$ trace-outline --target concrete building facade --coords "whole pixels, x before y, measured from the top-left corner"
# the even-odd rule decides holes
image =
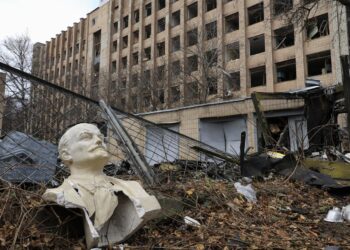
[[[206,136],[204,130],[213,131],[210,127],[212,123],[222,124],[214,127],[218,129],[224,123],[240,119],[245,120],[236,131],[248,130],[248,146],[257,147],[257,132],[254,111],[250,96],[254,92],[280,92],[304,88],[306,79],[311,78],[320,81],[323,86],[329,86],[341,83],[342,78],[340,56],[349,53],[346,8],[335,1],[322,1],[309,15],[310,19],[306,28],[302,30],[296,25],[286,23],[282,17],[286,14],[278,8],[283,3],[284,11],[302,4],[304,0],[132,0],[111,0],[106,2],[71,27],[57,35],[45,44],[36,44],[34,50],[35,62],[33,70],[37,75],[56,84],[94,98],[102,97],[118,108],[135,113],[143,113],[144,117],[158,123],[171,124],[178,124],[180,132],[200,140],[210,143],[210,138]],[[283,111],[292,110],[293,115],[303,116],[295,111],[303,107],[303,101],[270,101],[265,103],[267,111]]]

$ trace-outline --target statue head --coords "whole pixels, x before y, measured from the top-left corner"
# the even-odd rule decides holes
[[[68,129],[63,135],[60,140],[58,145],[59,157],[67,167],[72,168],[72,167],[79,168],[90,168],[92,167],[101,168],[107,163],[109,156],[103,139],[103,135],[97,127],[96,125],[92,124],[84,123],[80,123]]]

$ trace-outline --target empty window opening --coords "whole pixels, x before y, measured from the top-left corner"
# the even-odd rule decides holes
[[[155,94],[159,102],[159,103],[164,104],[165,102],[164,94],[164,90],[163,89],[159,89],[158,91],[157,89]]]
[[[180,61],[174,61],[173,63],[172,61],[171,69],[172,73],[171,71],[172,75],[173,79],[174,79],[180,75],[181,73],[181,68]]]
[[[180,99],[180,87],[178,86],[174,86],[170,88],[170,94],[171,102],[178,102]]]
[[[148,47],[144,49],[145,59],[147,61],[151,59],[151,47]]]
[[[209,23],[205,25],[206,39],[207,40],[213,39],[213,38],[217,37],[217,22],[215,21],[210,23]]]
[[[99,58],[100,54],[101,40],[101,30],[98,31],[93,34],[94,53],[95,59],[98,58]],[[94,62],[97,63],[97,61]]]
[[[127,81],[125,77],[124,76],[121,80],[120,84],[120,88],[123,89],[125,89],[127,84]]]
[[[146,93],[147,94],[144,94],[143,98],[143,102],[144,108],[150,108],[151,106],[151,95]]]
[[[94,26],[96,23],[96,19],[94,17],[92,20],[92,25]]]
[[[144,80],[143,82],[144,86],[149,86],[151,82],[151,71],[149,70],[145,70],[143,73],[143,80]]]
[[[125,16],[123,19],[123,28],[127,28],[129,23],[128,16]]]
[[[187,32],[187,46],[192,46],[198,43],[198,32],[197,28],[192,30],[191,30]]]
[[[228,62],[232,60],[235,60],[240,58],[240,53],[239,42],[236,42],[229,44],[225,46],[225,61]]]
[[[308,76],[313,76],[331,73],[332,71],[331,56],[330,51],[326,51],[318,53],[309,55],[307,55],[308,72]]]
[[[174,27],[178,25],[180,25],[181,20],[180,11],[181,10],[177,11],[173,13],[172,12],[171,19],[171,26]]]
[[[138,74],[136,73],[134,74],[132,74],[131,77],[131,82],[130,83],[131,87],[136,87],[138,85],[139,77],[138,79]]]
[[[158,57],[165,55],[165,42],[159,42],[161,43],[157,43],[157,53]]]
[[[207,78],[208,94],[211,95],[217,94],[218,88],[218,78],[216,77],[211,77]]]
[[[265,42],[264,35],[260,35],[255,37],[249,38],[250,50],[250,55],[254,55],[260,53],[265,52]]]
[[[266,85],[266,71],[265,66],[263,66],[259,67],[250,69],[250,75],[251,87],[264,86]]]
[[[76,43],[75,46],[75,54],[79,52],[80,45],[78,44],[80,43]]]
[[[196,82],[188,82],[190,83],[186,83],[185,88],[185,96],[186,100],[190,103],[193,103],[194,99],[198,99],[199,97],[199,90],[198,83]]]
[[[180,40],[180,36],[175,36],[177,37],[172,38],[172,52],[175,52],[180,50],[181,44]]]
[[[198,56],[196,55],[194,55],[187,58],[187,68],[189,72],[190,73],[198,70]]]
[[[145,10],[146,16],[150,16],[152,13],[152,5],[153,4],[149,3],[145,6]]]
[[[118,43],[117,40],[115,41],[113,41],[112,48],[113,52],[116,52],[118,47]]]
[[[135,44],[139,42],[139,30],[137,30],[133,32],[133,43]]]
[[[264,9],[263,2],[260,3],[255,5],[254,5],[248,8],[248,21],[249,25],[251,25],[260,22],[264,20]]]
[[[124,36],[122,39],[123,47],[123,49],[128,47],[128,36]]]
[[[134,13],[133,17],[134,15],[134,22],[137,23],[139,22],[140,18],[140,14],[139,10],[135,10]]]
[[[166,24],[165,18],[162,18],[158,20],[158,33],[163,32],[165,30]]]
[[[209,66],[210,67],[216,66],[218,61],[218,50],[216,49],[212,49],[214,50],[207,51],[204,56],[204,58],[205,64]]]
[[[281,82],[293,80],[297,79],[296,78],[296,63],[295,59],[291,59],[291,60],[284,61],[282,62],[276,63],[276,75],[277,79],[276,79],[278,83]]]
[[[113,25],[113,33],[117,33],[118,31],[118,22],[115,22]]]
[[[133,65],[137,65],[139,61],[139,59],[138,52],[134,52],[132,55],[133,61]]]
[[[126,57],[122,57],[122,66],[124,69],[127,68],[127,57],[125,56]]]
[[[163,81],[165,78],[165,65],[160,65],[162,66],[157,67],[156,76],[158,81]]]
[[[160,10],[166,7],[166,0],[158,0],[158,10]]]
[[[239,30],[239,12],[235,13],[225,17],[225,32],[227,33],[232,32],[238,30]]]
[[[233,92],[235,91],[239,91],[240,89],[240,72],[236,72],[228,73],[224,74],[224,95],[225,97],[232,96]]]
[[[112,70],[111,68],[113,74],[114,73],[117,71],[117,65],[116,61],[112,61]]]
[[[294,34],[294,30],[293,25],[292,25],[278,29],[274,31],[275,43],[275,49],[278,49],[293,46],[295,42]]]
[[[151,37],[151,32],[152,28],[151,30],[151,24],[150,24],[146,26],[145,27],[145,35],[146,39]]]
[[[275,16],[290,11],[293,7],[293,0],[274,0],[274,7],[273,5],[274,14]]]
[[[206,10],[207,12],[217,8],[217,0],[206,0]]]
[[[196,2],[188,6],[187,7],[187,16],[188,20],[189,20],[198,16],[198,3]]]
[[[307,23],[307,35],[309,39],[314,39],[325,36],[329,35],[329,29],[328,14],[324,14],[319,16],[318,16],[308,20]]]

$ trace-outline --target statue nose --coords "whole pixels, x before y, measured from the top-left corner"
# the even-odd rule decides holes
[[[96,142],[98,145],[102,145],[102,141],[100,137],[96,136]]]

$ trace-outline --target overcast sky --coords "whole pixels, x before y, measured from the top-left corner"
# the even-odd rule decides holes
[[[2,40],[6,37],[24,33],[27,31],[33,42],[44,42],[49,40],[57,34],[66,29],[74,23],[79,21],[81,17],[86,17],[86,14],[99,6],[100,0],[0,0],[0,40]]]

